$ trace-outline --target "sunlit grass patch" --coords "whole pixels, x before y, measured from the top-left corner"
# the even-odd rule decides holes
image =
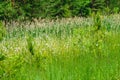
[[[120,27],[119,29],[120,24],[114,24],[112,19],[112,17],[110,21],[108,21],[108,18],[102,19],[101,28],[97,31],[93,24],[92,19],[87,18],[87,19],[74,18],[72,19],[64,19],[60,21],[59,20],[55,22],[48,22],[43,25],[47,27],[40,27],[40,25],[37,27],[28,29],[26,28],[17,28],[8,32],[8,33],[0,43],[0,79],[3,80],[17,80],[15,79],[24,80],[119,80],[120,76],[120,39],[119,41],[120,33]],[[37,25],[33,25],[31,26],[35,26]]]

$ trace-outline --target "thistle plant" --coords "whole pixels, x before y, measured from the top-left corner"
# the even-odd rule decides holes
[[[99,57],[101,56],[101,46],[102,48],[101,44],[104,42],[103,39],[104,41],[103,37],[104,39],[104,34],[102,30],[101,29],[102,25],[102,21],[101,18],[100,13],[96,13],[98,14],[93,15],[94,25],[93,27],[95,28],[94,32],[95,31],[93,35],[94,36],[93,40],[94,38],[94,43],[93,47],[95,48],[95,55]]]
[[[101,24],[101,18],[100,13],[96,13],[98,14],[93,14],[94,26],[96,29],[96,31],[101,29],[102,25]]]

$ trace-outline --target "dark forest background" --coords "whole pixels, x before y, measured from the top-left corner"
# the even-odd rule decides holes
[[[67,17],[82,16],[86,17],[92,15],[90,14],[98,12],[104,15],[107,15],[115,13],[119,13],[120,9],[120,0],[0,0],[0,20],[13,20],[17,19],[21,20],[26,19],[30,19],[28,20],[35,18],[58,18]]]

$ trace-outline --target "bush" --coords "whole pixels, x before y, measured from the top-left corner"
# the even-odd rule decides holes
[[[0,20],[8,20],[17,18],[16,10],[13,8],[9,1],[3,1],[5,2],[0,2]]]
[[[82,16],[87,16],[94,12],[97,13],[98,11],[103,12],[103,9],[107,9],[106,11],[104,10],[106,13],[110,13],[110,12],[114,13],[118,13],[120,10],[120,6],[119,8],[120,3],[119,3],[120,1],[118,0],[117,1],[111,0],[63,0],[65,1],[61,0],[31,0],[33,1],[29,0],[20,0],[10,1],[3,0],[1,1],[0,2],[0,19],[2,20],[21,19],[26,19],[26,18],[30,20],[30,19],[37,18],[46,18],[65,17]]]

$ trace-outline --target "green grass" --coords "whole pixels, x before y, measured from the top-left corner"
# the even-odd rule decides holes
[[[102,26],[100,30],[96,31],[91,18],[76,18],[59,20],[54,22],[44,22],[40,25],[38,25],[39,23],[34,24],[32,28],[30,27],[31,28],[25,27],[28,25],[24,25],[21,29],[21,24],[18,29],[18,27],[16,23],[17,29],[14,25],[12,29],[9,25],[9,30],[7,34],[0,43],[0,80],[120,80],[120,39],[119,41],[120,35],[120,25],[117,21],[119,20],[119,15],[116,15],[112,16],[105,16],[102,20]],[[41,25],[44,24],[46,25]]]

